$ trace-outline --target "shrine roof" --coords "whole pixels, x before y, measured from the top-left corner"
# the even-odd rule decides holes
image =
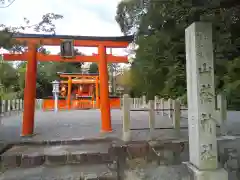
[[[99,41],[110,41],[119,42],[123,41],[128,42],[132,42],[134,38],[134,36],[133,35],[127,36],[106,37],[96,36],[80,36],[62,35],[55,35],[37,34],[31,34],[19,33],[17,34],[13,34],[12,38],[33,38],[37,39],[38,38],[44,38],[49,39],[47,38],[56,39],[65,39],[82,40]]]

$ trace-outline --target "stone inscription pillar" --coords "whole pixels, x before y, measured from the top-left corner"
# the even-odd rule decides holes
[[[219,179],[223,180],[227,179],[227,173],[222,169],[218,169],[218,155],[217,151],[216,128],[216,123],[217,121],[214,116],[215,108],[215,99],[214,76],[213,54],[212,35],[212,26],[210,23],[196,22],[191,25],[187,28],[185,33],[186,47],[186,59],[187,81],[188,110],[189,143],[190,162],[188,167],[194,172],[194,180],[210,180]]]

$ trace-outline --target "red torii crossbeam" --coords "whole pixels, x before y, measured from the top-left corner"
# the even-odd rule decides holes
[[[78,36],[54,35],[25,34],[24,34],[16,34],[12,37],[28,46],[28,51],[22,54],[4,54],[4,60],[9,61],[27,61],[27,68],[25,81],[24,98],[24,110],[23,115],[22,136],[29,136],[33,135],[34,129],[34,119],[35,107],[36,89],[37,61],[70,62],[98,62],[99,66],[99,70],[100,88],[101,119],[102,123],[101,130],[105,132],[109,132],[112,131],[111,122],[110,108],[108,86],[108,74],[107,63],[127,63],[128,61],[126,56],[115,56],[106,54],[106,48],[126,48],[133,40],[133,36],[111,37],[100,37]],[[62,44],[66,40],[72,40],[73,46],[92,47],[98,47],[98,53],[91,56],[83,56],[77,55],[73,57],[64,58],[60,55],[45,55],[37,52],[37,46],[58,46]]]
[[[48,61],[57,62],[99,62],[98,55],[86,56],[81,55],[77,55],[73,58],[63,58],[59,55],[46,55],[41,53],[37,53],[36,56],[37,60],[41,62],[50,62]],[[17,61],[15,60],[21,61],[25,61],[28,59],[28,55],[26,54],[4,54],[4,59],[6,59],[8,61]],[[108,63],[128,63],[128,58],[123,56],[115,56],[108,54],[107,53],[106,58]]]

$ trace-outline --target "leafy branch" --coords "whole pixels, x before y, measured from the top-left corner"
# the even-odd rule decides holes
[[[38,23],[34,24],[30,24],[30,21],[26,18],[24,18],[24,25],[15,27],[9,26],[3,25],[5,24],[0,24],[0,29],[2,29],[0,32],[0,47],[2,47],[11,51],[19,51],[21,52],[25,50],[24,46],[26,46],[23,44],[18,42],[12,38],[13,34],[20,33],[25,30],[33,28],[35,32],[41,32],[50,33],[54,35],[56,34],[56,27],[54,23],[55,20],[58,20],[63,18],[63,16],[59,14],[49,13],[46,14],[42,16],[42,20]]]

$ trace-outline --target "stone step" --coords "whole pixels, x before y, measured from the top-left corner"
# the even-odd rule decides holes
[[[37,140],[30,137],[30,138],[25,137],[20,140],[22,141],[13,143],[11,144],[20,145],[72,145],[87,144],[98,143],[102,143],[113,142],[118,141],[118,139],[109,137],[105,137],[105,134],[102,134],[102,137],[84,138],[74,138],[63,140],[65,139],[61,139],[43,140]]]
[[[170,140],[166,141],[155,141],[149,142],[150,149],[153,151],[150,153],[149,154],[149,159],[152,160],[152,159],[156,161],[158,165],[174,165],[181,164],[181,162],[188,161],[189,157],[188,148],[188,142],[184,140]]]
[[[102,180],[117,180],[117,173],[113,171],[110,170],[107,165],[101,164],[99,165],[75,165],[53,166],[40,166],[32,168],[25,169],[23,168],[17,168],[5,171],[0,176],[0,180],[32,180],[51,180],[55,179],[68,180]]]
[[[113,162],[110,152],[109,154],[109,150],[111,147],[111,143],[105,143],[84,144],[76,145],[54,145],[48,146],[50,145],[16,145],[11,148],[7,151],[1,155],[1,167],[3,170],[6,169],[20,167],[25,168],[29,168],[44,165],[52,165],[75,164],[105,164]]]

